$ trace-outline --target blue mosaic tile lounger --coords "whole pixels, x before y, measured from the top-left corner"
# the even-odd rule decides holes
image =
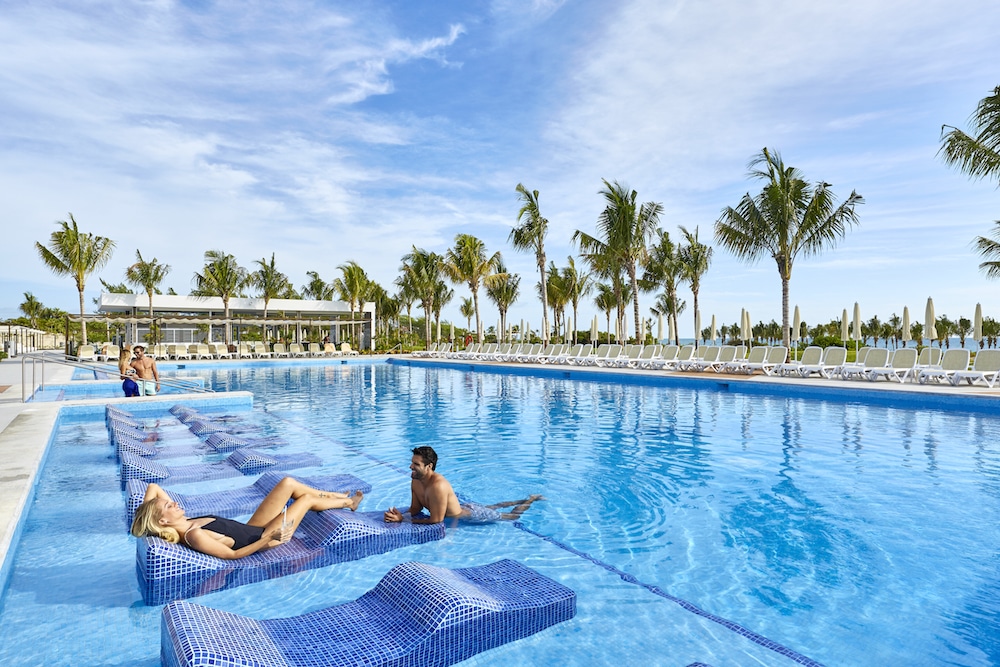
[[[383,512],[352,512],[347,509],[307,513],[292,540],[277,547],[234,560],[225,560],[206,555],[179,544],[172,544],[155,537],[139,538],[137,542],[137,572],[141,593],[146,604],[155,605],[344,562],[356,560],[406,546],[438,540],[445,536],[444,524],[384,523]]]
[[[452,665],[479,653],[531,635],[575,616],[577,598],[572,590],[516,562],[503,560],[489,565],[452,570],[414,562],[403,563],[390,570],[375,588],[356,600],[296,617],[261,621],[185,602],[174,602],[164,607],[161,625],[161,661],[167,667],[222,667],[253,666],[322,667],[363,665],[375,667],[428,667]]]
[[[269,437],[247,438],[225,433],[211,433],[205,441],[194,438],[186,429],[180,437],[174,435],[164,436],[157,431],[146,431],[113,421],[109,426],[109,437],[120,460],[122,451],[149,458],[160,458],[177,457],[233,451],[242,448],[274,448],[288,445],[287,441],[278,437]]]
[[[168,495],[184,509],[188,517],[202,516],[210,514],[234,519],[254,512],[264,498],[286,474],[277,472],[266,472],[253,484],[242,488],[199,494],[182,494],[167,490]],[[320,490],[349,493],[358,490],[366,494],[371,492],[371,485],[352,475],[346,474],[316,477],[297,477],[301,482]],[[141,503],[149,482],[132,479],[126,483],[126,525],[130,526],[136,510]]]
[[[251,449],[238,449],[222,461],[169,467],[157,461],[125,451],[120,452],[120,471],[122,490],[130,479],[159,482],[163,481],[173,484],[251,475],[266,471],[283,470],[322,465],[322,460],[312,453],[301,453],[273,456]]]

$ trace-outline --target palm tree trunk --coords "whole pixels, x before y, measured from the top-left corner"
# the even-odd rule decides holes
[[[610,315],[610,311],[606,312],[607,335],[607,341],[609,345],[611,338],[610,319],[611,319]]]
[[[782,335],[783,344],[786,348],[790,346],[789,317],[789,279],[782,273],[782,325],[783,337]]]
[[[636,344],[640,344],[645,341],[640,341],[640,327],[639,294],[636,275],[635,265],[631,264],[628,269],[630,278],[631,286],[633,293],[633,300],[635,331],[635,336]]]
[[[547,344],[548,340],[548,305],[546,289],[546,278],[545,263],[546,259],[544,253],[538,255],[538,265],[540,273],[541,297],[543,309],[542,336],[542,340],[543,344]]]
[[[477,325],[477,342],[482,345],[483,342],[483,335],[478,302],[478,289],[473,289],[473,287],[470,283],[470,289],[472,292],[474,307],[475,317]]]
[[[431,311],[432,309],[430,305],[424,305],[425,317],[425,341],[426,349],[430,349],[431,339]]]
[[[693,317],[696,326],[697,324],[698,312],[698,289],[693,287],[692,289],[693,299],[693,304],[694,308]],[[700,337],[700,333],[695,325],[696,329],[694,333],[695,343],[695,349],[698,349],[699,345],[698,344]]]
[[[575,345],[577,342],[578,326],[578,306],[574,302],[573,313],[572,345]]]
[[[84,320],[85,306],[84,290],[80,287],[79,292],[79,301],[81,322],[82,340],[83,345],[87,345],[87,332],[86,321]]]

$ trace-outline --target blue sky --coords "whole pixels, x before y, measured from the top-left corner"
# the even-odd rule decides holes
[[[515,253],[505,242],[517,214],[516,184],[539,190],[542,212],[550,221],[548,257],[564,266],[574,229],[594,232],[602,178],[628,183],[642,200],[664,203],[663,229],[694,228],[708,241],[721,209],[760,187],[746,179],[747,161],[768,146],[812,180],[826,180],[841,199],[854,190],[866,198],[859,224],[834,250],[796,263],[790,295],[807,322],[828,321],[859,301],[864,319],[910,310],[917,320],[929,295],[940,314],[971,317],[976,302],[1000,319],[1000,286],[985,279],[969,244],[1000,218],[1000,195],[994,182],[973,182],[936,158],[942,123],[964,127],[977,102],[1000,84],[1000,6],[987,0],[910,2],[668,1],[463,0],[426,2],[0,2],[0,100],[0,317],[14,316],[26,290],[48,305],[76,310],[73,281],[45,270],[34,250],[71,211],[82,228],[116,240],[113,262],[88,281],[87,301],[99,294],[99,278],[119,283],[137,249],[174,267],[163,285],[186,294],[209,248],[233,253],[244,266],[271,254],[298,287],[313,269],[328,281],[339,275],[336,266],[354,259],[388,289],[412,245],[443,253],[459,232],[479,236],[522,276],[522,297],[510,317],[540,321],[533,255]],[[780,281],[771,260],[748,266],[717,247],[700,293],[702,321],[736,322],[746,306],[754,321],[780,319]],[[467,288],[456,286],[456,299],[444,312],[454,319]],[[681,335],[691,336],[693,312],[682,314]],[[494,324],[497,313],[484,297],[483,320]],[[581,321],[597,313],[588,300]],[[642,298],[644,315],[655,298]]]

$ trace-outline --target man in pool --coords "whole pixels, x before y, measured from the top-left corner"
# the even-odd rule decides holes
[[[456,518],[479,523],[486,523],[503,520],[516,520],[537,500],[543,499],[542,495],[534,495],[522,500],[502,502],[487,506],[471,503],[460,503],[450,483],[440,474],[436,472],[437,454],[431,446],[422,446],[413,449],[410,467],[411,473],[411,503],[407,512],[401,512],[394,506],[384,513],[384,522],[402,522],[408,520],[413,523],[422,524],[434,524],[442,522],[446,518]],[[428,511],[429,517],[416,516],[424,509]],[[514,508],[509,512],[501,512],[497,510],[510,507]]]
[[[144,355],[144,346],[140,345],[135,345],[133,349],[136,358],[131,361],[131,367],[136,371],[138,378],[136,381],[140,390],[140,395],[145,395],[149,396],[154,395],[160,390],[160,383],[155,360]]]

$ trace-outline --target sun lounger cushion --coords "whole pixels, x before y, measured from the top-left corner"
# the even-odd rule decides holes
[[[200,494],[182,494],[167,490],[168,495],[184,508],[186,514],[192,517],[212,514],[232,519],[252,514],[267,495],[286,474],[279,472],[267,472],[251,485],[239,488]],[[358,490],[368,494],[371,490],[370,484],[350,474],[340,474],[327,476],[307,477],[295,477],[300,481],[314,488],[329,491],[346,493]],[[126,482],[126,523],[130,526],[136,510],[142,501],[149,482],[133,479]]]
[[[128,480],[133,479],[148,481],[158,481],[166,480],[170,483],[191,482],[232,477],[259,472],[265,469],[276,470],[284,470],[321,465],[322,461],[318,456],[307,453],[277,456],[269,456],[256,450],[238,450],[222,461],[182,466],[167,467],[161,463],[126,452],[121,452],[121,480],[123,489]]]
[[[151,606],[343,562],[351,561],[402,547],[442,539],[445,534],[444,524],[384,523],[383,512],[351,512],[347,510],[329,510],[321,513],[308,512],[294,537],[288,543],[235,560],[225,560],[206,555],[179,544],[172,544],[155,537],[140,538],[137,542],[137,572],[143,600]]]
[[[166,667],[186,667],[252,665],[285,665],[291,667],[357,665],[376,667],[428,667],[452,665],[479,653],[531,635],[575,616],[576,602],[574,591],[516,562],[503,560],[484,566],[451,570],[410,561],[396,566],[375,587],[357,600],[295,617],[260,621],[186,602],[171,603],[164,608],[161,626],[161,656]]]
[[[224,433],[217,432],[209,435],[205,442],[216,451],[230,451],[243,448],[277,447],[287,445],[287,441],[277,437],[246,438],[228,433]]]

